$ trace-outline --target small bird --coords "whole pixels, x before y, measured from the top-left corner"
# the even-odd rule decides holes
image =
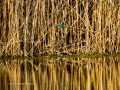
[[[64,27],[65,29],[65,26],[60,23],[56,24],[59,26],[57,27],[63,28]]]

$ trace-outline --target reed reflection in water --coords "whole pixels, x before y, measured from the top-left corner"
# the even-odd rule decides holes
[[[39,59],[35,59],[27,60],[29,59],[21,60],[0,60],[0,90],[120,90],[120,62],[119,57],[112,57],[108,58],[75,58],[69,59],[63,58]]]

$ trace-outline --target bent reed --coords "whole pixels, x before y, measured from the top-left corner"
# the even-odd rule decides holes
[[[10,56],[8,55],[17,56],[15,55],[23,56],[21,55],[27,56],[31,56],[45,54],[69,54],[67,55],[76,54],[82,54],[107,53],[111,53],[111,54],[120,52],[120,1],[118,0],[0,0],[0,56]],[[63,28],[59,28],[57,27],[57,23],[62,23],[65,27]]]

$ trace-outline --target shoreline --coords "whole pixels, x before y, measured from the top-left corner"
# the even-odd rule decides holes
[[[120,54],[84,54],[76,55],[78,54],[68,55],[64,55],[60,54],[62,55],[44,55],[30,56],[26,56],[28,57],[22,56],[8,56],[4,57],[6,56],[2,56],[1,55],[0,60],[3,59],[43,59],[56,58],[69,58],[67,57],[72,58],[77,58],[75,57],[82,58],[100,58],[107,57],[105,58],[114,57],[120,57]]]

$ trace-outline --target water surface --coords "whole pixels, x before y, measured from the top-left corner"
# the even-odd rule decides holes
[[[99,58],[80,58],[74,57],[76,58],[60,58],[40,59],[29,59],[10,60],[4,59],[6,60],[0,60],[0,90],[120,90],[120,59],[119,57]]]

